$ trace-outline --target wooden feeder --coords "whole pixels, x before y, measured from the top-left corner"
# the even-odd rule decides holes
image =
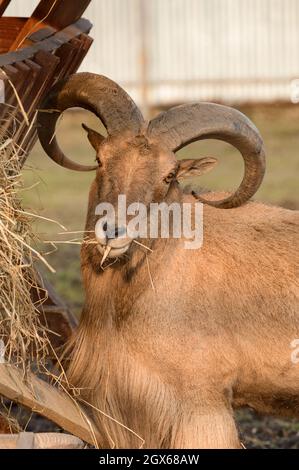
[[[23,116],[13,88],[9,82],[13,83],[29,121],[33,122],[37,109],[48,92],[59,80],[67,77],[77,71],[92,43],[92,39],[88,35],[92,26],[89,21],[80,17],[92,0],[55,0],[41,0],[30,18],[19,18],[2,16],[10,1],[6,0],[0,0],[0,82],[2,93],[2,102],[0,106],[0,119],[2,123],[2,132],[9,134],[13,132],[13,138],[17,145],[23,150],[21,158],[24,164],[37,138],[35,126],[29,127]],[[67,339],[76,323],[75,319],[67,309],[47,281],[43,281],[49,295],[43,306],[43,310],[50,328],[60,334],[62,339],[56,341],[54,346],[58,346]],[[19,118],[17,129],[11,130],[15,124],[15,118]],[[39,294],[32,292],[33,297]]]
[[[43,99],[56,82],[76,72],[92,44],[92,40],[88,35],[92,26],[89,21],[81,17],[91,0],[41,0],[30,18],[2,17],[11,0],[0,0],[0,117],[2,124],[2,131],[8,135],[12,135],[15,142],[22,150],[20,163],[24,163],[37,138],[34,120],[37,111]],[[77,404],[67,395],[34,376],[30,377],[30,386],[26,384],[20,371],[12,366],[0,363],[0,395],[30,408],[51,420],[68,432],[88,443],[96,445],[97,437],[91,430],[91,424]],[[51,286],[44,279],[43,286],[48,290],[48,298],[42,307],[49,328],[60,335],[52,338],[54,348],[61,346],[69,337],[76,323],[75,319],[56,294]],[[38,436],[5,436],[0,434],[0,446],[17,447],[38,447],[43,440]],[[58,446],[56,437],[48,436],[48,447],[63,447],[63,441],[66,446],[81,447],[80,442],[74,438],[63,435],[63,439]],[[32,295],[33,301],[39,293],[33,291]],[[20,97],[21,105],[16,97]]]

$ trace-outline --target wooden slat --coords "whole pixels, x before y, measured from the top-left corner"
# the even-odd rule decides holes
[[[57,72],[55,75],[55,83],[66,76],[71,73],[70,70],[76,55],[77,51],[76,47],[71,43],[73,42],[70,42],[63,45],[55,52],[55,56],[59,58],[61,66],[57,68]],[[81,44],[78,44],[79,48]]]
[[[0,20],[0,53],[6,53],[10,48],[16,37],[19,33],[23,27],[26,21],[26,18],[12,17],[2,17]]]
[[[33,61],[28,59],[23,62],[30,68],[30,79],[26,83],[26,90],[22,93],[21,98],[23,106],[30,122],[31,117],[29,113],[30,107],[37,91],[36,89],[36,85],[38,78],[43,72],[42,67],[37,64]],[[14,133],[14,140],[19,144],[21,143],[24,137],[28,131],[28,127],[25,121],[22,122]]]
[[[4,13],[6,9],[10,3],[11,0],[0,0],[0,15],[1,17]]]
[[[32,42],[38,42],[43,40],[51,36],[57,32],[55,29],[49,26],[46,27],[36,32],[31,34],[28,38]]]
[[[23,115],[21,112],[17,101],[16,94],[17,93],[23,105],[25,110],[28,105],[28,96],[33,86],[36,75],[36,69],[31,67],[31,61],[26,61],[22,62],[18,62],[13,65],[4,66],[2,69],[0,78],[4,80],[5,84],[5,104],[0,105],[1,127],[1,133],[10,135],[14,130],[14,138],[17,143],[18,137],[24,127],[28,128]],[[16,92],[13,89],[11,83],[15,86]],[[33,64],[35,68],[37,66]]]
[[[52,86],[60,79],[64,78],[77,71],[93,41],[89,36],[82,35],[83,44],[77,52],[73,61],[66,72],[62,74],[58,72],[56,75],[56,79],[52,82]],[[32,148],[37,139],[37,134],[34,128],[30,136],[26,140],[25,145],[24,143],[23,148],[26,148],[27,152]],[[26,156],[23,160],[25,161]],[[59,70],[59,67],[56,68]],[[44,94],[45,96],[45,91]]]
[[[34,116],[36,110],[39,106],[40,102],[47,92],[51,87],[53,82],[53,76],[55,72],[56,68],[59,64],[59,59],[54,55],[44,51],[39,51],[35,57],[35,62],[41,66],[41,72],[38,77],[36,81],[35,86],[33,90],[34,92],[31,103],[27,112],[30,123]],[[28,154],[36,140],[36,132],[34,127],[31,132],[23,137],[19,144],[26,153],[24,153],[22,164],[24,163]]]
[[[75,42],[74,43],[77,47],[77,50],[73,59],[71,63],[68,64],[68,68],[64,68],[64,71],[60,70],[60,66],[57,66],[57,69],[55,71],[55,80],[52,81],[47,89],[48,90],[59,80],[63,78],[68,76],[76,71],[82,62],[93,41],[90,37],[82,33],[78,38],[80,38],[81,46]],[[26,141],[25,146],[26,150],[30,150],[34,144],[37,138],[37,134],[34,128],[34,132],[31,135]],[[77,41],[77,38],[74,38],[71,40],[71,44],[75,41]],[[43,95],[44,97],[47,91],[43,90]],[[56,53],[59,57],[59,48]],[[37,106],[40,104],[41,100],[39,100]],[[60,58],[62,59],[62,55]]]
[[[23,432],[18,434],[10,434],[0,435],[0,450],[5,449],[81,449],[85,447],[85,444],[81,440],[74,436],[68,434],[62,433],[39,433]]]
[[[28,45],[27,37],[42,28],[46,25],[53,26],[56,30],[60,30],[79,20],[89,4],[91,0],[50,0],[41,0],[31,17],[29,18],[11,46],[9,50],[14,50]]]
[[[19,75],[18,80],[22,81],[21,82],[19,87],[18,85],[20,84],[13,82],[15,86],[18,90],[19,97],[22,102],[22,103],[24,107],[24,99],[27,95],[28,85],[30,86],[31,76],[31,70],[29,66],[25,62],[19,62],[13,65],[19,71]],[[22,120],[24,119],[23,115],[21,114],[19,109],[19,114]]]
[[[28,82],[30,86],[30,81],[28,81],[29,76],[31,71],[30,67],[23,62],[18,63],[14,64],[14,68],[19,72],[13,76],[8,73],[8,75],[16,89],[19,97],[24,105],[23,97],[27,94]],[[16,123],[13,123],[13,119],[16,119],[18,123],[18,128],[17,133],[23,126],[27,126],[24,115],[21,111],[20,106],[17,105],[17,99],[14,93],[13,99],[14,97],[15,104],[14,108],[10,112],[12,122],[11,125],[12,126]],[[16,132],[14,132],[14,137],[16,141]]]
[[[58,0],[50,11],[49,5],[51,7],[54,3],[53,1],[45,0],[41,0],[31,17],[32,20],[40,20],[48,16],[44,21],[46,24],[52,26],[57,29],[61,29],[67,26],[76,22],[81,17],[88,6],[92,0]]]
[[[11,83],[15,84],[16,91],[18,92],[21,86],[21,83],[19,79],[20,75],[20,71],[15,67],[11,65],[4,66],[2,69],[6,77],[5,84],[5,103],[3,106],[4,110],[9,113],[9,117],[4,115],[7,119],[1,123],[1,131],[2,135],[12,136],[12,131],[14,124],[14,120],[16,117],[17,112],[16,105],[16,96]]]
[[[78,52],[76,58],[73,63],[69,72],[71,74],[77,71],[77,70],[80,66],[82,62],[93,42],[93,40],[88,36],[84,34],[83,34],[78,37],[79,38],[74,38],[73,42],[80,39],[81,45],[82,46],[78,47]]]
[[[1,395],[34,411],[52,421],[66,431],[78,437],[91,445],[95,445],[91,430],[91,422],[88,423],[87,419],[79,405],[72,400],[67,394],[48,384],[44,381],[29,373],[28,381],[25,382],[23,375],[20,370],[10,365],[4,364],[0,364],[0,395]],[[100,439],[95,432],[98,443]]]
[[[0,106],[0,117],[1,135],[5,135],[3,127],[7,121],[8,123],[10,119],[8,114],[9,110],[9,106],[8,105],[11,99],[12,99],[10,96],[10,92],[12,95],[12,90],[8,82],[8,78],[4,72],[0,68],[0,78],[3,83],[5,95],[5,103],[1,103]]]
[[[16,62],[21,61],[32,58],[40,49],[51,52],[55,50],[64,43],[66,43],[74,37],[76,37],[84,33],[88,33],[93,25],[89,21],[84,19],[80,19],[74,24],[58,32],[54,35],[42,41],[24,49],[17,51],[12,51],[5,54],[0,55],[0,67],[11,64]]]

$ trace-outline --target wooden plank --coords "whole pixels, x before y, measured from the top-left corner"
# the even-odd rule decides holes
[[[90,37],[84,34],[82,34],[78,37],[82,43],[82,46],[78,47],[80,50],[76,52],[73,60],[69,67],[63,71],[63,73],[60,72],[60,68],[61,64],[57,65],[54,73],[55,79],[50,81],[46,84],[46,88],[43,91],[41,96],[36,105],[35,110],[38,106],[45,95],[47,91],[55,84],[57,80],[68,76],[76,71],[84,58],[93,41]],[[32,148],[37,138],[37,134],[34,128],[30,136],[25,142],[23,147],[28,151]],[[76,37],[71,40],[71,45],[73,40],[78,41]],[[59,58],[55,56],[51,56],[59,60]]]
[[[57,32],[54,28],[50,27],[46,27],[32,34],[28,37],[29,40],[33,42],[38,42],[43,40],[51,36]]]
[[[70,41],[73,37],[77,37],[83,33],[88,33],[93,25],[88,20],[84,19],[80,19],[74,24],[58,32],[54,35],[42,41],[35,43],[31,46],[21,50],[17,51],[12,51],[5,54],[0,55],[0,67],[11,64],[16,62],[21,61],[32,58],[40,49],[47,51],[54,51],[61,45]]]
[[[18,94],[21,85],[20,76],[21,72],[12,65],[8,65],[2,68],[2,70],[8,79],[5,82],[5,101],[4,108],[9,114],[9,119],[7,115],[5,120],[1,125],[1,131],[2,135],[7,135],[12,137],[12,132],[14,124],[14,120],[17,114],[17,110],[16,106],[17,102],[15,92],[10,84],[13,83]]]
[[[93,39],[88,36],[84,34],[83,34],[78,37],[79,38],[74,38],[74,40],[70,42],[76,41],[79,40],[81,41],[81,45],[82,46],[78,47],[78,52],[76,58],[73,63],[69,71],[69,74],[75,73],[80,66],[87,53],[93,42]]]
[[[24,106],[24,95],[26,95],[28,86],[28,78],[30,74],[30,67],[23,62],[20,62],[13,65],[18,70],[18,74],[16,77],[12,78],[12,82],[16,89],[23,106]],[[24,125],[27,126],[23,113],[22,113],[16,97],[15,98],[15,109],[11,111],[11,115],[18,119],[19,124],[19,128],[22,128]]]
[[[10,110],[9,103],[11,99],[12,91],[11,87],[8,82],[8,78],[2,69],[0,69],[0,78],[3,83],[4,88],[5,102],[0,104],[0,117],[1,135],[5,135],[4,128],[4,126],[9,119],[8,113]]]
[[[71,62],[65,57],[65,53],[69,48],[69,44],[67,44],[67,48],[63,51],[61,51],[62,47],[58,49],[55,56],[59,58],[62,63],[62,68],[59,64],[55,72],[55,80],[53,80],[49,89],[59,80],[64,78],[77,71],[84,58],[88,51],[93,41],[90,37],[82,33],[78,38],[76,37],[70,41],[70,45],[75,48],[73,55],[70,54]],[[22,147],[29,151],[34,144],[37,138],[36,133],[34,128],[30,136],[27,138],[26,142]],[[43,97],[46,93],[44,90]]]
[[[32,87],[32,80],[34,79],[34,75],[28,63],[24,62],[16,62],[13,66],[5,66],[3,69],[13,84],[21,101],[26,111],[25,102]],[[15,141],[18,142],[18,137],[24,128],[28,128],[23,115],[20,109],[15,93],[12,88],[11,84],[7,83],[6,89],[6,103],[12,106],[9,110],[9,119],[2,126],[1,130],[3,134],[8,133],[8,135],[13,132]],[[15,124],[14,119],[18,121],[17,130],[13,131]],[[10,90],[10,94],[7,94]]]
[[[63,78],[68,74],[73,62],[76,55],[76,48],[71,42],[67,42],[69,43],[64,44],[58,49],[56,51],[54,55],[60,59],[60,65],[61,66],[57,67],[57,70],[55,74],[55,80],[53,84],[54,84],[59,80]],[[80,46],[80,44],[77,45]]]
[[[0,364],[0,395],[1,395],[34,411],[52,421],[66,431],[78,437],[91,445],[95,445],[94,438],[91,430],[92,428],[99,444],[100,440],[91,421],[86,416],[80,405],[72,399],[64,392],[51,385],[31,374],[30,373],[26,382],[20,370],[13,366],[5,364]]]
[[[30,123],[30,117],[29,111],[33,101],[35,95],[37,91],[36,89],[36,85],[39,75],[42,74],[42,67],[37,64],[33,61],[28,59],[24,61],[24,64],[28,66],[30,70],[30,79],[26,81],[26,87],[24,91],[21,95],[22,104],[27,114]],[[28,127],[24,120],[22,122],[14,133],[14,139],[17,143],[21,143],[23,138],[28,131]]]
[[[32,14],[32,15],[27,21],[11,46],[9,50],[15,50],[28,45],[27,37],[42,28],[46,25],[53,27],[57,30],[60,30],[79,20],[89,4],[92,0],[41,0],[37,7]]]
[[[89,4],[90,4],[91,0],[76,0],[74,3],[74,0],[59,0],[55,3],[51,0],[41,0],[31,16],[31,20],[41,20],[46,17],[48,17],[43,21],[47,24],[57,29],[62,29],[79,20],[85,11]]]
[[[74,0],[59,0],[53,5],[54,1],[45,0],[41,0],[31,17],[32,20],[40,20],[47,17],[44,21],[46,24],[51,26],[57,29],[61,29],[75,22],[80,19],[86,9],[91,2],[91,0],[76,0],[74,3]]]
[[[23,432],[18,434],[12,434],[0,435],[0,449],[70,449],[80,449],[85,447],[85,445],[81,440],[74,436],[68,434],[62,433],[39,433]]]
[[[12,17],[2,17],[0,20],[0,53],[6,53],[10,48],[16,37],[25,24],[26,18]]]
[[[0,15],[1,17],[4,13],[6,9],[10,3],[11,0],[0,0]]]
[[[54,55],[44,51],[39,51],[36,55],[34,60],[41,68],[41,72],[38,76],[36,80],[35,86],[33,90],[34,94],[32,97],[31,103],[27,112],[28,117],[30,122],[31,122],[38,107],[41,101],[47,92],[51,87],[53,82],[53,78],[56,68],[59,64],[59,59]],[[26,133],[22,140],[18,143],[22,148],[25,152],[22,159],[22,163],[23,165],[28,154],[35,142],[37,137],[35,128],[33,127],[29,134]]]
[[[44,29],[40,32],[45,39],[36,43],[31,47],[15,52],[0,55],[0,65],[15,85],[21,99],[30,123],[41,101],[47,92],[58,80],[67,76],[76,71],[86,54],[92,42],[91,38],[82,33],[82,31],[90,31],[91,23],[82,19],[76,23],[49,37],[52,29]],[[36,130],[34,125],[29,131],[22,115],[11,107],[17,105],[15,94],[10,85],[6,82],[6,105],[0,104],[0,115],[3,129],[9,130],[14,122],[12,114],[20,120],[14,133],[14,138],[24,151],[21,157],[23,164],[36,139]],[[33,69],[30,79],[24,76],[25,69],[31,68],[30,61],[38,64],[39,70]],[[22,65],[17,67],[10,65],[22,62]],[[56,50],[55,54],[51,53]]]
[[[23,107],[24,105],[24,99],[26,96],[28,88],[28,84],[30,85],[31,79],[30,81],[31,70],[29,66],[25,62],[19,62],[13,65],[19,71],[19,75],[18,80],[21,81],[21,82],[19,87],[18,83],[14,83],[15,86],[18,90],[19,97],[22,102]]]

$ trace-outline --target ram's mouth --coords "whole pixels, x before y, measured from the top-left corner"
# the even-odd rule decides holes
[[[113,259],[118,258],[127,252],[131,244],[131,242],[128,243],[127,240],[123,246],[114,247],[110,245],[103,245],[99,243],[97,246],[97,249],[102,255],[101,265],[103,265],[106,260],[109,259]]]

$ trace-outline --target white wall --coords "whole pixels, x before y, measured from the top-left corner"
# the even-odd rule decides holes
[[[191,100],[204,99],[224,101],[253,101],[290,100],[292,94],[295,101],[299,86],[299,42],[299,0],[93,0],[85,15],[94,25],[92,32],[95,42],[81,69],[104,74],[124,85],[137,101],[147,100],[149,105],[170,104]],[[39,1],[25,0],[13,0],[6,13],[23,16],[29,15]]]

